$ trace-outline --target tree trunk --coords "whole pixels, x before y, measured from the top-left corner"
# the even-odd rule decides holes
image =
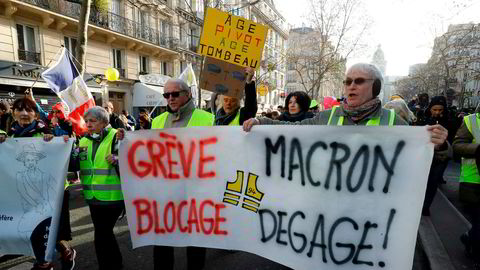
[[[78,61],[74,62],[81,75],[84,73],[86,64],[87,38],[88,40],[88,26],[89,16],[90,12],[91,0],[83,0],[82,2],[81,13],[79,18],[78,33],[78,42],[77,53],[76,57]]]

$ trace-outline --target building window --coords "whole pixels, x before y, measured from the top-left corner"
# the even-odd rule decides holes
[[[67,50],[75,57],[76,57],[77,40],[74,38],[69,37],[65,36],[64,39],[64,45]]]
[[[24,61],[30,63],[40,64],[40,53],[37,53],[36,47],[36,35],[34,27],[18,24],[17,25],[18,51],[19,60]]]
[[[164,75],[168,75],[168,63],[166,62],[162,62],[162,74]]]
[[[124,62],[123,58],[124,54],[123,50],[117,49],[112,49],[113,57],[113,67],[117,69],[119,72],[121,77],[125,77],[125,70],[123,62]]]
[[[184,61],[180,61],[180,73],[184,72],[183,71],[186,67],[186,62]]]
[[[148,74],[150,69],[149,66],[149,58],[146,56],[140,55],[139,58],[139,75]]]

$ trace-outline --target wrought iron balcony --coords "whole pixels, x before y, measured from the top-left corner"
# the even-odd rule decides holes
[[[162,32],[140,23],[134,21],[117,14],[110,12],[101,12],[93,8],[92,7],[90,14],[89,23],[112,31],[121,34],[151,43],[155,45],[171,49],[173,49],[172,44],[166,36]],[[27,3],[76,19],[78,19],[80,15],[81,5],[76,3],[69,2],[62,0],[19,0]],[[169,23],[163,22],[165,24]]]
[[[22,50],[18,50],[18,54],[19,60],[20,60],[27,63],[31,63],[41,65],[41,60],[40,58],[41,54],[36,52]]]

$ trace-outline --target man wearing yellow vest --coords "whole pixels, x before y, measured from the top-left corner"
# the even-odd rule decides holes
[[[167,111],[154,118],[152,122],[152,129],[173,128],[181,127],[204,126],[212,126],[213,122],[213,115],[200,109],[196,109],[190,88],[183,80],[177,79],[170,79],[165,83],[163,96],[168,102]]]
[[[152,122],[152,129],[174,128],[200,126],[213,126],[214,116],[208,112],[195,108],[190,88],[183,80],[177,79],[170,79],[165,83],[163,96],[168,102],[167,111],[156,117]],[[169,270],[174,270],[174,248],[169,246],[155,246],[153,251],[154,263],[154,270],[162,269]],[[206,249],[198,247],[187,247],[187,266],[189,270],[203,269],[205,262]],[[117,140],[123,140],[125,131],[119,128],[117,135]]]
[[[121,188],[121,184],[117,158],[118,150],[116,135],[117,131],[110,126],[109,121],[109,113],[102,107],[96,106],[91,108],[83,115],[88,129],[88,134],[80,140],[78,149],[72,153],[70,164],[70,171],[80,171],[80,176],[84,197],[90,209],[91,217],[94,227],[94,243],[99,269],[120,269],[123,267],[122,262],[122,256],[113,231],[116,222],[124,210],[123,194]]]
[[[467,255],[475,260],[474,269],[480,269],[480,175],[478,170],[480,163],[480,116],[478,112],[464,117],[464,121],[457,132],[453,142],[453,150],[457,155],[462,157],[459,194],[460,199],[465,205],[465,209],[467,213],[471,218],[472,228],[461,236],[461,241],[465,246]]]
[[[211,104],[212,111],[215,115],[215,125],[223,125],[236,126],[243,125],[244,121],[256,116],[257,108],[258,110],[257,104],[256,89],[255,82],[252,80],[254,72],[253,68],[246,68],[245,101],[245,106],[240,108],[240,99],[234,97],[230,97],[225,95],[217,95],[216,93],[212,95]],[[218,96],[219,96],[219,100],[222,106],[219,110],[215,110],[217,109],[215,102]]]

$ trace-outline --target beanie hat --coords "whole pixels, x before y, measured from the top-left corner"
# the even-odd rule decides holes
[[[447,102],[445,97],[443,96],[435,96],[431,98],[429,106],[431,108],[433,106],[437,105],[441,105],[445,108],[447,108]]]

